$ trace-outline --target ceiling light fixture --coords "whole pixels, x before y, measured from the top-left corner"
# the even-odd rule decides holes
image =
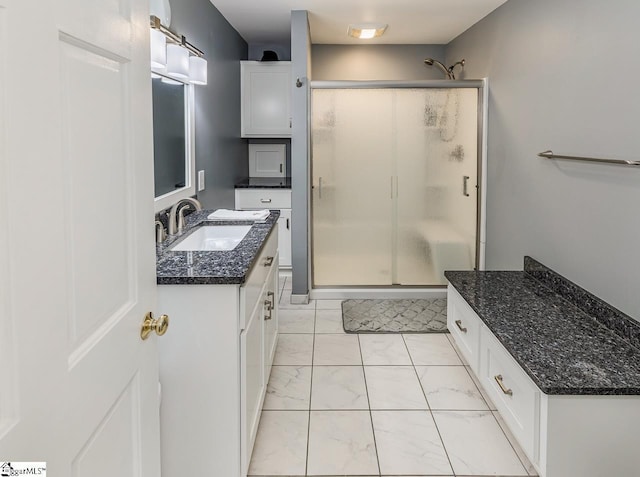
[[[382,36],[385,32],[388,26],[387,24],[371,23],[367,23],[363,24],[350,24],[348,28],[348,35],[355,38],[362,39],[370,39]]]

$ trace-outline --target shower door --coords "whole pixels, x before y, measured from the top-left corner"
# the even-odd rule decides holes
[[[388,132],[392,126],[390,100],[380,101],[377,90],[316,90],[314,94],[312,137],[313,149],[313,254],[314,280],[317,285],[392,285],[392,234],[390,190],[392,139]]]
[[[473,269],[476,261],[477,197],[478,92],[476,88],[413,88],[345,89],[316,89],[312,91],[313,244],[313,286],[381,286],[400,285],[433,286],[446,284],[443,274],[446,269]]]

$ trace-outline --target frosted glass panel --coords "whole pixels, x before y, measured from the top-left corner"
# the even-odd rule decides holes
[[[313,269],[315,285],[390,285],[392,281],[391,271],[392,261],[391,208],[392,202],[390,194],[392,141],[389,132],[392,126],[391,100],[384,90],[313,90],[312,136],[313,178]]]
[[[395,283],[409,285],[437,285],[446,283],[443,272],[447,270],[473,269],[475,265],[476,242],[477,126],[477,110],[478,98],[476,89],[407,89],[394,91],[397,111],[396,141],[398,188],[396,215],[397,224],[396,269]],[[467,184],[468,196],[464,195],[465,175]]]
[[[446,283],[442,272],[448,269],[473,269],[476,260],[477,152],[477,112],[478,98],[476,89],[320,89],[312,91],[313,247],[313,277],[315,286],[416,285],[440,285]],[[468,196],[462,190],[466,181]]]

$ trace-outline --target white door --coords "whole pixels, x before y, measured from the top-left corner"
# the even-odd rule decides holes
[[[151,105],[148,53],[148,0],[0,0],[0,461],[46,461],[50,476],[159,476],[158,387],[156,337],[143,342],[139,335],[143,316],[155,306]]]

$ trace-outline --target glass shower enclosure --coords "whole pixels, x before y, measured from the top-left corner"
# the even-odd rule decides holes
[[[375,83],[361,87],[311,87],[312,222],[312,271],[314,287],[421,286],[441,286],[446,283],[443,273],[449,269],[474,269],[477,263],[479,140],[479,87],[375,87]]]

